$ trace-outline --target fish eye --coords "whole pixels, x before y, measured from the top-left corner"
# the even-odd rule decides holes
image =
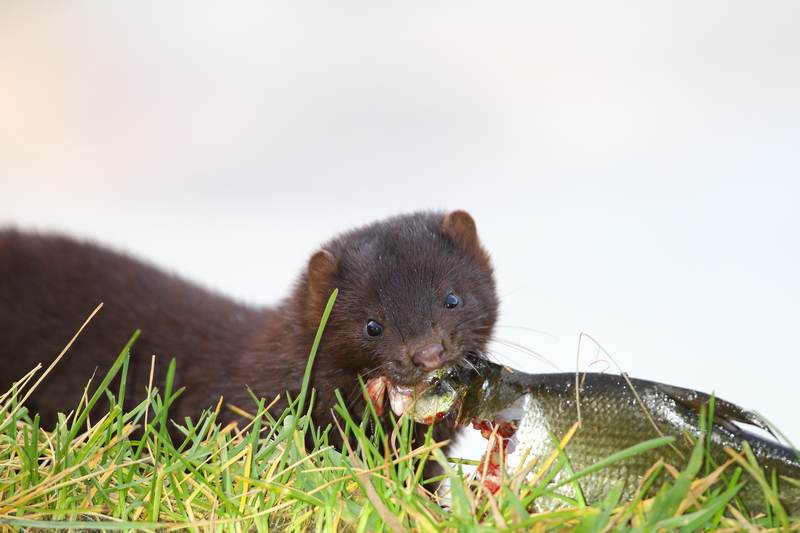
[[[374,320],[369,320],[366,325],[366,332],[369,336],[373,337],[377,337],[382,335],[384,329],[383,325],[378,322]]]
[[[444,307],[448,309],[452,309],[456,307],[461,304],[461,299],[455,294],[451,292],[446,297],[444,303]]]

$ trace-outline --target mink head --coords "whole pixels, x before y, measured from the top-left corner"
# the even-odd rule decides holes
[[[480,244],[473,219],[464,210],[449,213],[421,213],[396,217],[345,233],[324,245],[309,261],[305,287],[307,291],[306,318],[311,324],[317,325],[328,296],[335,287],[339,289],[337,300],[327,325],[317,363],[324,365],[327,360],[342,369],[354,370],[364,378],[384,376],[397,385],[414,386],[435,369],[461,361],[468,355],[482,356],[495,324],[498,304],[492,270],[488,255]]]

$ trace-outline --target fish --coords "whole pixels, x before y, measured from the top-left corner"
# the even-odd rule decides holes
[[[718,466],[732,459],[726,448],[741,453],[746,442],[769,480],[776,474],[779,498],[787,513],[800,517],[800,485],[791,482],[800,479],[800,452],[740,426],[745,425],[770,431],[756,415],[720,398],[713,398],[713,410],[709,412],[712,397],[702,392],[651,381],[604,373],[564,373],[530,374],[514,371],[486,360],[475,358],[467,364],[452,366],[432,375],[425,388],[415,391],[414,401],[397,405],[403,412],[411,414],[416,422],[430,425],[453,413],[458,424],[471,425],[491,441],[478,469],[484,476],[482,481],[489,490],[497,491],[503,474],[510,475],[534,461],[543,461],[558,450],[559,442],[580,418],[580,424],[563,449],[573,472],[578,472],[615,453],[648,440],[665,436],[675,438],[670,444],[654,448],[606,467],[578,480],[581,493],[586,502],[600,502],[617,484],[623,484],[622,499],[629,500],[636,496],[643,477],[659,460],[680,469],[686,465],[698,439],[707,439],[710,458]],[[748,509],[764,509],[764,496],[758,484],[746,474],[738,495]],[[564,498],[552,497],[535,499],[537,510],[548,510],[563,505]],[[558,489],[558,495],[573,499],[577,496],[574,484],[568,483]],[[556,483],[568,475],[563,469],[553,478]],[[703,432],[704,421],[710,418],[708,430]]]

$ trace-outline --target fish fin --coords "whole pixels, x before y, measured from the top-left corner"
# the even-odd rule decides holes
[[[764,430],[777,439],[776,435],[772,431],[757,415],[739,406],[714,396],[714,423],[721,425],[734,432],[740,431],[735,422],[747,424]],[[689,389],[658,383],[657,388],[678,403],[689,409],[698,413],[704,408],[708,406],[711,399],[710,395]]]

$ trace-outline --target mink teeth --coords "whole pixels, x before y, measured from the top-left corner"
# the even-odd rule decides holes
[[[413,402],[413,395],[414,389],[411,387],[407,387],[391,385],[388,388],[390,404],[393,412],[398,416],[402,416],[406,412],[407,412]]]

